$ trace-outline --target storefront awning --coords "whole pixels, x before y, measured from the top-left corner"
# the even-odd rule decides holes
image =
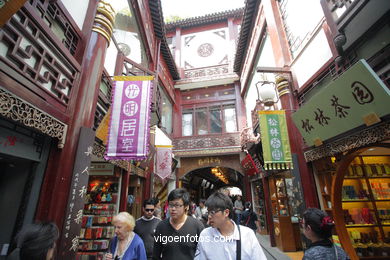
[[[381,121],[383,117],[389,114],[390,92],[377,75],[370,67],[365,60],[360,60],[337,79],[328,85],[320,92],[312,98],[296,112],[292,115],[293,121],[309,146],[321,146],[324,141],[356,128],[362,125],[371,126]]]

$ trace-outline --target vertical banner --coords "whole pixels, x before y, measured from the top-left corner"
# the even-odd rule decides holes
[[[258,173],[259,172],[255,164],[255,163],[250,154],[247,154],[245,158],[241,161],[241,164],[245,170],[246,174],[250,176],[252,176]]]
[[[142,160],[146,158],[148,153],[150,129],[150,109],[153,88],[152,84],[153,76],[118,77],[114,77],[114,86],[111,111],[111,117],[108,136],[108,142],[105,156],[106,160],[120,159],[125,160]]]
[[[285,111],[281,110],[275,110],[273,111],[258,111],[262,144],[264,161],[264,168],[267,170],[293,169],[292,159],[286,122]]]
[[[87,192],[87,189],[91,159],[93,149],[93,145],[95,137],[95,132],[89,128],[82,127],[80,132],[79,141],[76,154],[71,185],[68,200],[68,205],[66,211],[64,225],[61,236],[61,240],[58,244],[59,259],[76,259],[76,253],[78,249],[80,232],[85,198],[84,198]]]
[[[172,172],[172,146],[170,145],[156,145],[156,169],[155,173],[163,180],[169,177]]]

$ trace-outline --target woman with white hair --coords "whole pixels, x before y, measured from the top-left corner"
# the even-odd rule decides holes
[[[114,216],[112,222],[115,228],[115,237],[110,241],[109,252],[105,256],[107,260],[147,260],[144,244],[142,240],[138,235],[133,232],[135,225],[135,221],[133,217],[129,213],[125,212],[120,212],[118,215]]]

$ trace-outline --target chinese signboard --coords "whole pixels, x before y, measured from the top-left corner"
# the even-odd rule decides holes
[[[258,111],[263,152],[264,162],[264,168],[267,170],[292,169],[292,160],[290,147],[285,115],[285,111],[278,111]]]
[[[172,171],[172,146],[166,145],[161,145],[157,146],[156,147],[156,175],[158,175],[163,180],[169,177]]]
[[[76,155],[75,166],[74,164],[73,174],[68,201],[68,205],[66,210],[65,221],[60,243],[59,244],[60,259],[75,259],[75,255],[78,249],[80,232],[85,198],[84,198],[87,192],[88,179],[89,175],[91,158],[95,133],[92,129],[83,127],[81,130]]]
[[[148,152],[150,129],[149,131],[150,112],[150,108],[152,93],[152,82],[153,76],[143,76],[139,77],[114,77],[114,80],[124,79],[130,81],[116,81],[114,86],[112,107],[110,124],[106,154],[105,158],[108,160],[116,159],[131,160],[142,160],[146,158]]]
[[[247,154],[245,158],[241,161],[241,163],[243,167],[244,168],[247,175],[252,176],[259,172],[258,171],[258,170],[253,159],[252,159],[251,155]]]
[[[323,141],[333,137],[364,124],[371,125],[380,121],[380,118],[390,113],[390,92],[376,74],[364,60],[360,60],[337,79],[312,98],[296,112],[292,116],[294,122],[309,146],[316,145],[321,145]]]

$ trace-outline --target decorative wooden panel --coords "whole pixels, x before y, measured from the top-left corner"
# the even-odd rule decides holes
[[[61,103],[67,105],[71,96],[71,93],[79,73],[79,65],[68,58],[60,50],[41,28],[36,21],[32,20],[29,15],[25,10],[21,10],[13,16],[0,32],[0,61],[5,64],[16,72],[42,89]]]

